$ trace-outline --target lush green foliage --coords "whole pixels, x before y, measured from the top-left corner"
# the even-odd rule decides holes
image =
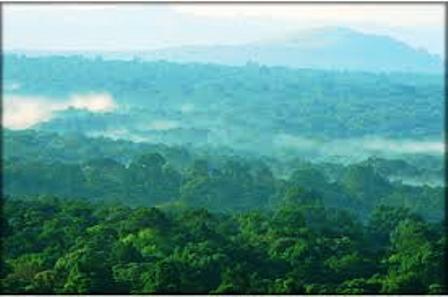
[[[403,74],[381,74],[290,69],[249,64],[243,67],[134,61],[110,61],[99,58],[71,57],[28,57],[7,55],[4,60],[5,85],[16,83],[19,87],[8,90],[7,97],[19,106],[30,98],[43,106],[63,106],[74,95],[109,93],[119,108],[109,112],[96,112],[72,108],[56,111],[29,130],[3,130],[3,209],[2,226],[4,247],[0,275],[1,287],[4,293],[288,293],[393,294],[446,292],[443,261],[445,252],[443,158],[438,149],[443,129],[443,76],[437,75]]]
[[[443,187],[411,186],[388,180],[388,173],[401,170],[411,174],[419,171],[410,164],[391,160],[371,159],[365,162],[345,166],[334,164],[315,164],[298,160],[289,174],[281,170],[285,164],[271,160],[215,154],[211,157],[184,149],[73,136],[58,136],[27,131],[17,132],[8,131],[5,135],[4,184],[5,201],[3,223],[4,254],[1,275],[1,288],[8,293],[317,293],[365,294],[370,293],[439,293],[445,290],[443,261],[445,241],[442,223]]]
[[[98,92],[109,92],[120,106],[119,110],[105,114],[65,112],[58,117],[40,126],[40,128],[55,131],[100,132],[105,133],[115,130],[125,130],[131,135],[159,140],[166,143],[212,143],[235,146],[260,151],[263,147],[273,149],[269,144],[283,134],[303,137],[324,138],[355,138],[367,135],[378,135],[383,137],[432,138],[441,139],[443,128],[443,109],[444,77],[440,75],[401,74],[375,74],[363,72],[339,72],[259,66],[250,64],[244,67],[235,67],[201,64],[178,64],[166,62],[116,61],[78,57],[30,57],[7,55],[4,59],[4,78],[5,82],[20,84],[20,88],[10,93],[25,96],[42,96],[54,101],[66,100],[68,95]],[[144,128],[151,119],[162,119],[178,122],[178,127],[162,131],[155,131]],[[185,104],[193,108],[187,112],[181,111]]]
[[[367,223],[363,224],[347,212],[323,208],[319,200],[302,191],[291,190],[277,209],[266,213],[255,211],[224,215],[197,209],[178,211],[141,207],[133,209],[121,205],[93,204],[80,200],[64,200],[48,197],[7,200],[4,206],[4,253],[1,277],[3,292],[12,293],[259,293],[339,293],[343,294],[390,293],[441,293],[443,289],[443,256],[445,243],[441,224],[426,224],[421,218],[401,208],[380,207],[375,209]]]
[[[25,131],[18,132],[8,131],[4,135],[5,149],[3,176],[5,195],[14,196],[55,195],[62,198],[84,198],[90,200],[108,202],[120,202],[130,206],[201,207],[221,212],[257,209],[266,210],[277,206],[284,197],[300,189],[312,193],[326,206],[351,210],[361,217],[365,217],[378,205],[405,207],[433,221],[443,218],[443,188],[439,186],[420,185],[410,185],[390,180],[401,171],[404,176],[426,172],[421,161],[418,168],[406,162],[373,158],[361,163],[345,165],[306,162],[298,160],[294,162],[283,162],[276,160],[209,152],[195,152],[185,148],[172,148],[160,145],[134,144],[129,142],[95,139],[77,136],[62,136]]]

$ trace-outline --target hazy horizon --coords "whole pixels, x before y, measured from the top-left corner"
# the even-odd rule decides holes
[[[402,4],[398,5],[364,4],[349,5],[343,4],[222,4],[164,4],[71,4],[55,5],[35,4],[29,5],[5,4],[3,13],[4,39],[3,46],[5,51],[64,51],[119,52],[142,51],[172,47],[210,45],[234,45],[274,39],[293,35],[298,32],[321,27],[343,27],[364,33],[388,36],[417,49],[422,49],[430,53],[444,57],[444,12],[443,5],[433,4]]]

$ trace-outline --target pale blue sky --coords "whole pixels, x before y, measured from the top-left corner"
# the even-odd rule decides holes
[[[183,45],[212,44],[234,44],[285,36],[300,30],[323,26],[344,26],[366,32],[388,35],[418,48],[423,48],[432,53],[442,54],[444,49],[444,8],[442,4],[311,4],[166,4],[114,4],[110,5],[74,4],[4,4],[4,45],[7,50],[16,49],[25,50],[140,50]]]

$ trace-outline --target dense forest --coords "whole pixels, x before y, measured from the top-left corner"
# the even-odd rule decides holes
[[[209,64],[178,64],[165,61],[109,60],[101,57],[63,56],[31,57],[9,54],[4,56],[4,116],[10,121],[3,125],[2,188],[2,249],[0,286],[3,293],[132,293],[139,293],[366,294],[446,293],[445,265],[446,239],[443,130],[443,75],[409,73],[377,73],[269,67],[253,63],[238,67]]]
[[[134,143],[127,141],[85,137],[80,135],[64,136],[27,130],[19,131],[5,130],[3,174],[4,194],[13,196],[54,195],[61,197],[75,197],[98,201],[119,202],[132,206],[201,207],[222,212],[271,209],[279,205],[286,194],[304,190],[327,206],[353,210],[362,217],[379,204],[406,207],[430,220],[440,220],[443,216],[444,187],[425,184],[413,185],[401,182],[406,176],[420,178],[443,175],[442,164],[439,159],[439,170],[433,165],[437,160],[423,160],[414,164],[398,160],[381,159],[373,157],[362,162],[345,165],[334,163],[314,163],[300,159],[284,162],[274,159],[265,159],[254,156],[244,156],[233,153],[198,151],[184,147],[172,147],[160,144]],[[425,170],[424,165],[434,168]]]
[[[326,293],[355,294],[382,293],[398,294],[413,293],[444,293],[444,251],[446,237],[440,224],[431,224],[402,208],[377,207],[364,224],[347,212],[327,209],[312,196],[296,191],[287,194],[281,206],[269,212],[252,211],[230,214],[212,213],[201,208],[177,211],[143,207],[131,208],[120,205],[94,204],[85,200],[63,200],[48,196],[29,199],[8,199],[3,207],[9,218],[3,222],[5,241],[1,278],[3,292],[12,293],[273,293]]]
[[[270,146],[284,141],[283,136],[314,138],[326,140],[359,138],[373,135],[390,138],[441,139],[443,131],[443,107],[444,79],[442,75],[402,73],[375,73],[268,67],[252,63],[239,67],[208,64],[178,64],[165,61],[148,62],[139,60],[125,61],[105,60],[100,57],[65,56],[31,57],[7,54],[4,59],[4,75],[6,99],[10,96],[34,97],[52,103],[60,103],[68,100],[72,94],[108,93],[119,108],[105,113],[77,110],[61,110],[51,118],[37,124],[35,128],[52,131],[67,132],[82,132],[88,134],[116,135],[118,130],[124,133],[123,137],[131,137],[166,143],[183,144],[187,143],[224,145],[259,152],[263,150],[270,155],[278,148]],[[170,123],[164,130],[153,126],[152,122]]]
[[[52,134],[29,130],[17,131],[6,130],[3,174],[4,196],[2,229],[4,241],[1,276],[2,291],[8,293],[312,293],[366,294],[371,293],[441,293],[445,291],[444,264],[445,240],[442,186],[408,185],[390,178],[390,172],[404,171],[411,175],[420,172],[413,164],[402,161],[371,158],[363,162],[345,165],[316,163],[298,160],[286,170],[280,161],[230,154],[219,154],[179,147],[69,135]]]

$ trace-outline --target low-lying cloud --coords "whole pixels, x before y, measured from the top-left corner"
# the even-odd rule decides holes
[[[104,93],[100,94],[75,95],[74,94],[71,98],[69,102],[69,107],[72,107],[80,109],[86,109],[92,112],[104,112],[113,111],[117,107],[110,94]]]
[[[62,101],[56,101],[45,97],[33,96],[5,95],[3,102],[3,126],[12,129],[24,129],[29,128],[41,122],[47,121],[51,119],[55,112],[71,108],[84,109],[93,112],[106,112],[114,110],[117,106],[110,94],[104,93],[90,93],[86,94],[75,94]]]
[[[148,125],[148,129],[153,130],[161,131],[175,129],[179,127],[180,127],[180,125],[177,121],[167,120],[155,120]]]
[[[420,141],[408,139],[400,140],[385,139],[379,138],[372,139],[366,139],[360,142],[360,145],[366,149],[372,151],[386,151],[391,153],[406,154],[442,154],[444,151],[444,143],[440,141],[441,142],[431,141]]]
[[[330,140],[326,141],[310,138],[285,134],[279,134],[274,141],[275,146],[305,153],[311,152],[315,155],[328,156],[343,156],[363,158],[370,155],[393,155],[414,154],[441,155],[445,152],[445,146],[443,140],[427,140],[405,139],[397,139],[385,138],[374,136],[368,136],[360,138]]]

